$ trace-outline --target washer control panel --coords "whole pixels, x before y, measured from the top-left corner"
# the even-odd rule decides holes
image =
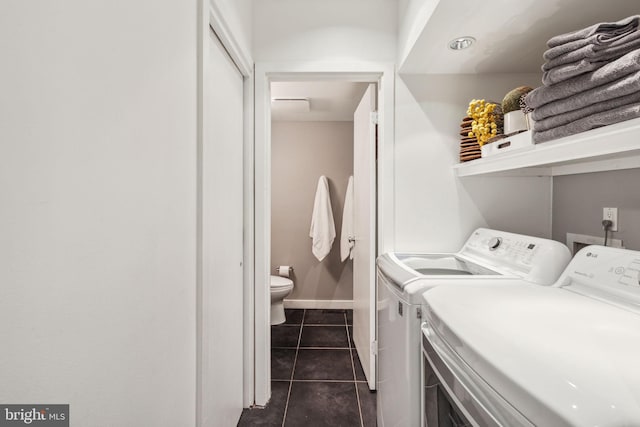
[[[552,284],[562,272],[571,258],[570,250],[563,244],[552,240],[494,230],[479,228],[472,233],[460,252],[474,258],[479,258],[495,268],[505,269],[519,276],[537,283],[546,284]]]
[[[516,263],[526,267],[531,265],[538,250],[544,243],[539,242],[537,238],[526,236],[508,235],[504,233],[500,235],[484,235],[484,233],[473,234],[464,247],[483,253],[493,259],[508,263]]]

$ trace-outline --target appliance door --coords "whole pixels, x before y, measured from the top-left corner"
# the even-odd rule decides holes
[[[453,427],[476,426],[476,423],[471,423],[458,407],[442,382],[436,372],[435,364],[430,363],[429,359],[426,354],[430,353],[431,358],[438,357],[434,352],[433,348],[428,343],[423,343],[423,358],[422,373],[423,379],[422,398],[423,426],[428,427]]]
[[[396,286],[378,271],[377,281],[378,285],[378,369],[377,410],[378,426],[411,427],[419,426],[421,417],[420,410],[420,332],[419,305],[411,304],[402,299]]]
[[[422,382],[422,412],[424,427],[455,427],[462,426],[495,427],[499,426],[510,427],[535,427],[527,419],[498,394],[463,361],[456,357],[455,352],[449,349],[447,344],[435,332],[426,321],[422,325],[422,369],[423,373]]]

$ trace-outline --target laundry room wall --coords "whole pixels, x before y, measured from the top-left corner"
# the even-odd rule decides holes
[[[601,224],[603,207],[618,207],[618,231],[609,233],[610,238],[621,239],[625,247],[629,249],[640,250],[640,192],[637,187],[640,180],[640,169],[623,170],[553,177],[553,239],[566,243],[566,234],[571,233],[587,235],[604,238],[604,231]]]
[[[440,1],[410,0],[398,0],[398,35],[397,58],[397,64],[402,64],[407,57],[412,47],[423,30],[425,24],[429,19]]]
[[[0,402],[23,404],[69,404],[71,426],[195,426],[196,354],[196,285],[197,2],[180,0],[87,2],[83,0],[4,1],[0,18],[0,49],[5,58],[0,74],[0,237],[0,344]]]
[[[384,229],[393,228],[396,250],[457,250],[472,230],[482,225],[544,237],[551,237],[551,178],[523,177],[506,178],[484,177],[460,179],[454,176],[453,165],[458,162],[458,127],[471,98],[485,98],[500,101],[506,92],[519,85],[539,86],[541,76],[537,74],[469,75],[460,76],[438,75],[398,75],[396,79],[396,114],[394,192],[395,219],[393,223],[383,223]],[[335,2],[335,6],[301,3],[294,0],[256,2],[254,9],[253,49],[255,61],[345,61],[396,61],[399,49],[408,49],[417,29],[421,28],[421,20],[428,18],[429,12],[421,2],[406,0],[399,5],[388,2]]]
[[[396,49],[397,5],[395,1],[381,0],[325,0],[318,2],[291,0],[261,0],[254,2],[253,54],[256,62],[267,61],[296,61],[307,60],[317,62],[329,60],[336,61],[394,61]]]
[[[395,223],[396,251],[454,251],[459,249],[471,232],[478,227],[487,227],[542,237],[551,237],[551,177],[474,177],[458,178],[452,167],[459,162],[459,125],[466,112],[469,101],[474,98],[500,101],[509,90],[520,85],[536,86],[540,80],[539,74],[480,75],[476,74],[454,75],[402,74],[396,80],[395,194]]]
[[[287,299],[297,306],[310,307],[321,302],[325,305],[332,301],[351,301],[353,296],[353,284],[352,261],[341,262],[340,257],[340,240],[343,209],[348,178],[353,172],[353,122],[339,121],[298,122],[288,121],[273,121],[272,126],[272,150],[271,261],[274,266],[289,265],[294,267],[293,277],[294,289]],[[311,252],[311,240],[309,234],[314,201],[318,180],[322,174],[328,178],[332,208],[336,229],[336,237],[329,255],[320,262]]]

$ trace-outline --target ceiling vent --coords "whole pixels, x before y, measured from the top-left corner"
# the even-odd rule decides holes
[[[286,98],[283,97],[279,98],[272,98],[272,108],[277,108],[278,111],[290,113],[308,113],[310,110],[310,105],[309,98]]]

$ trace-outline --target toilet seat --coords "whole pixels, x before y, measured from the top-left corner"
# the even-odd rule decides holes
[[[278,276],[271,276],[270,284],[270,288],[273,289],[278,289],[292,287],[294,282],[290,279],[284,277]]]

